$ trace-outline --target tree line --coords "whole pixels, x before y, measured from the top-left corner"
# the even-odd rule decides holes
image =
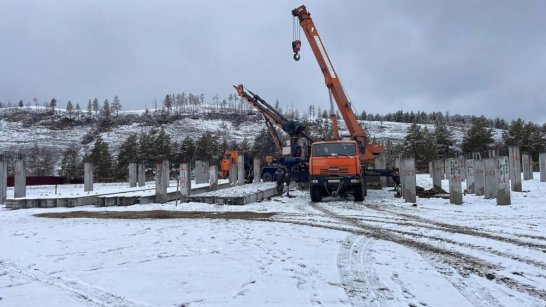
[[[538,161],[538,154],[546,151],[546,124],[540,125],[520,119],[514,120],[507,125],[507,129],[502,132],[502,140],[495,141],[494,137],[494,131],[490,126],[488,121],[485,117],[481,116],[473,119],[470,126],[465,132],[464,136],[460,144],[457,144],[453,136],[453,132],[447,126],[445,119],[439,119],[434,122],[434,130],[430,131],[426,126],[422,126],[415,122],[407,129],[407,134],[403,142],[402,154],[415,157],[417,164],[424,165],[433,160],[449,158],[459,155],[471,156],[472,153],[480,153],[482,157],[486,157],[489,150],[493,150],[498,154],[503,155],[507,155],[507,146],[514,145],[520,147],[520,151],[530,153],[534,161]]]

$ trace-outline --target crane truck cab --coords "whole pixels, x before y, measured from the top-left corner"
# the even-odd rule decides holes
[[[320,202],[323,196],[341,196],[349,194],[353,195],[355,201],[363,201],[366,194],[366,187],[361,167],[358,146],[356,141],[348,140],[344,141],[330,141],[316,142],[312,144],[309,171],[310,169],[310,194],[312,202]]]

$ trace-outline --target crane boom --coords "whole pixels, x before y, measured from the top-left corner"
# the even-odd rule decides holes
[[[305,128],[301,123],[294,121],[290,121],[272,106],[256,94],[245,88],[240,84],[234,87],[241,98],[248,103],[264,116],[266,120],[274,123],[291,137],[304,138],[313,143],[313,139],[305,132]]]
[[[326,85],[334,99],[352,137],[359,143],[361,154],[364,155],[365,149],[368,143],[367,135],[358,122],[356,117],[353,111],[349,100],[342,85],[323,44],[317,29],[309,13],[304,5],[292,10],[292,15],[298,18],[300,24],[307,38],[313,52],[316,58],[320,68],[324,76]],[[298,60],[301,43],[298,39],[292,43],[294,53],[294,59]]]

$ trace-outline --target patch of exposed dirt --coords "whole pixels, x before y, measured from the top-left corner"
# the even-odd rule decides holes
[[[268,219],[275,215],[275,213],[265,212],[251,212],[247,211],[237,212],[218,212],[196,211],[178,211],[156,210],[149,211],[76,211],[68,212],[46,213],[35,214],[36,217],[53,218],[85,218],[108,219],[244,219],[253,220]]]

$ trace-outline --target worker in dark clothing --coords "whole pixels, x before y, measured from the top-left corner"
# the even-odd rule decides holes
[[[392,178],[394,182],[395,186],[396,195],[398,198],[401,194],[400,189],[401,180],[400,182],[400,176],[399,169],[397,168],[395,168],[392,175]]]
[[[281,196],[284,190],[284,185],[286,182],[287,188],[287,196],[289,196],[290,172],[285,168],[287,167],[279,166],[276,171],[275,174],[276,186],[278,195]]]

